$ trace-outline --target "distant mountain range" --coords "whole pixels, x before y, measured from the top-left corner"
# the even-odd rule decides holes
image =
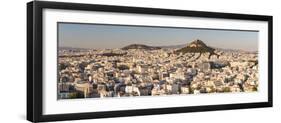
[[[81,48],[67,47],[59,47],[59,49],[68,50],[89,50],[89,48]]]
[[[201,40],[199,39],[197,39],[187,44],[170,45],[158,46],[150,46],[142,44],[131,44],[126,46],[120,49],[123,49],[121,50],[137,49],[150,50],[167,49],[180,49],[175,52],[177,53],[185,53],[189,52],[194,53],[203,53],[207,52],[212,53],[216,50],[222,51],[225,52],[244,52],[257,53],[257,51],[248,51],[236,49],[227,49],[219,48],[208,46]],[[64,47],[59,47],[59,49],[70,50],[92,50],[94,49],[86,48],[82,48]]]
[[[134,44],[126,46],[122,48],[123,50],[134,49],[145,49],[149,50],[162,49],[179,49],[178,52],[203,52],[201,53],[208,52],[215,52],[213,51],[217,50],[225,52],[248,52],[255,53],[258,51],[248,51],[237,49],[228,49],[220,48],[209,46],[206,45],[202,40],[198,39],[195,40],[187,44],[170,45],[158,46],[150,46],[142,44]],[[192,47],[192,46],[196,46],[197,47]]]
[[[161,46],[157,46],[165,49],[171,49],[169,48],[174,49],[183,48],[187,45],[185,44],[181,44],[177,45],[173,45]]]
[[[148,45],[138,44],[133,44],[126,46],[121,49],[123,50],[136,49],[152,50],[162,49],[161,48],[161,47],[147,46]]]

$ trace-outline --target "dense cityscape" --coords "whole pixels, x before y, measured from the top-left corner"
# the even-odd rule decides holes
[[[90,49],[68,48],[60,48],[58,56],[58,99],[93,98],[125,97],[136,96],[150,96],[173,95],[199,94],[206,93],[249,92],[258,91],[259,80],[258,76],[258,53],[248,51],[213,48],[206,45],[203,41],[197,39],[182,47],[155,47],[142,44],[130,44],[122,48],[106,49]]]

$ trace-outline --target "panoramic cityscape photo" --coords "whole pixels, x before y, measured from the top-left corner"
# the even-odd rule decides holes
[[[258,45],[258,31],[244,30],[237,30],[192,28],[170,27],[137,26],[131,25],[90,24],[58,22],[58,30],[57,83],[57,99],[99,98],[114,98],[127,97],[150,96],[177,95],[226,93],[249,92],[257,92],[259,84]]]

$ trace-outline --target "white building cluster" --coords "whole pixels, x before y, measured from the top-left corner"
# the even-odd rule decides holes
[[[257,53],[241,52],[220,52],[220,57],[213,57],[209,58],[207,53],[201,55],[198,53],[174,54],[175,49],[162,49],[152,50],[132,49],[128,50],[114,49],[78,51],[60,49],[59,53],[58,82],[58,99],[83,98],[121,97],[126,96],[151,96],[162,95],[185,94],[213,93],[236,92],[253,92],[258,90],[258,62]]]

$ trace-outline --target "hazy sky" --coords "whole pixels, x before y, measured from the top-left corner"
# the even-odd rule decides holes
[[[148,27],[116,25],[108,25],[86,24],[60,23],[58,31],[59,35],[59,47],[87,48],[99,49],[110,48],[121,48],[127,45],[132,44],[143,44],[153,46],[161,46],[172,45],[187,44],[195,39],[199,39],[206,43],[206,45],[215,47],[219,48],[234,49],[240,49],[250,51],[257,51],[258,47],[258,32],[250,31],[241,31],[219,30],[194,29],[182,28],[170,28]]]

